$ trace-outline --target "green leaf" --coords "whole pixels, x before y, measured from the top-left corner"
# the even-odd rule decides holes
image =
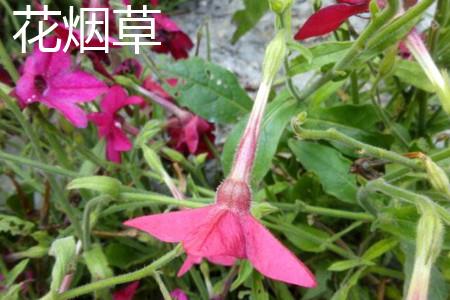
[[[288,73],[291,76],[307,72],[307,71],[316,70],[326,65],[333,64],[343,57],[343,56],[352,44],[351,42],[326,42],[318,45],[314,46],[309,49],[312,55],[312,59],[303,55],[297,57],[292,60]]]
[[[323,231],[313,227],[300,224],[296,224],[293,227],[291,224],[280,222],[279,228],[281,232],[285,235],[288,240],[298,248],[304,251],[317,253],[322,252],[326,250],[326,246],[329,238],[329,234]]]
[[[229,71],[217,65],[198,58],[191,58],[191,59],[179,61],[174,64],[168,64],[161,67],[169,77],[175,77],[179,79],[178,84],[174,87],[167,86],[167,89],[174,95],[181,105],[185,106],[195,113],[212,122],[223,123],[231,123],[236,121],[242,115],[250,111],[252,107],[252,102],[246,92],[241,88],[235,75]]]
[[[258,273],[254,272],[253,275],[253,280],[251,292],[251,298],[249,299],[256,300],[269,300],[269,295],[267,291],[265,289],[262,280],[262,276]]]
[[[325,191],[329,194],[334,196],[342,201],[349,203],[356,203],[356,195],[357,189],[355,176],[349,173],[351,165],[351,161],[343,157],[338,151],[331,147],[315,143],[303,141],[290,140],[289,145],[298,160],[307,170],[316,174],[320,179]]]
[[[75,179],[68,184],[67,189],[71,190],[76,189],[85,189],[97,191],[101,193],[111,195],[112,197],[116,197],[120,194],[121,183],[118,179],[106,176],[92,176],[90,177],[84,177]]]
[[[34,227],[34,224],[30,222],[26,221],[23,220],[14,216],[12,216],[0,214],[0,232],[3,232],[8,233],[14,236],[25,236],[30,235]]]
[[[374,106],[369,104],[361,105],[353,105],[340,105],[332,107],[327,108],[323,108],[314,112],[312,116],[320,119],[337,123],[352,127],[370,131],[375,129],[374,126],[380,119]]]
[[[232,20],[236,25],[236,29],[231,40],[232,44],[236,43],[239,39],[255,26],[269,8],[268,1],[266,0],[244,0],[245,8],[234,13]]]
[[[302,55],[303,55],[307,62],[310,63],[312,62],[313,58],[313,54],[310,49],[306,47],[302,44],[298,42],[294,41],[289,41],[287,44],[288,48],[291,50],[297,51],[298,52]]]
[[[294,115],[300,110],[295,100],[289,100],[289,94],[286,90],[278,96],[274,101],[269,104],[261,125],[261,132],[252,175],[252,183],[258,183],[265,176],[272,166],[271,162],[277,150],[279,142],[286,126]],[[237,146],[245,128],[248,117],[238,123],[229,136],[225,144],[222,159],[223,166],[226,174],[230,171]]]
[[[29,259],[24,259],[26,260],[22,260],[20,263],[16,264],[12,270],[8,272],[4,281],[2,284],[3,285],[7,287],[11,287],[18,277],[23,273],[27,266],[29,262]]]
[[[400,60],[395,69],[395,75],[402,81],[406,83],[428,92],[432,93],[436,90],[433,85],[429,80],[422,68],[417,62],[405,60]]]
[[[252,265],[246,260],[243,260],[241,264],[239,270],[238,275],[236,279],[232,284],[231,287],[231,291],[233,291],[235,290],[245,282],[251,276],[253,269]]]
[[[363,259],[371,261],[379,257],[385,253],[391,250],[398,245],[398,240],[394,238],[390,238],[388,239],[384,239],[374,244],[368,249],[365,252],[362,256]]]
[[[54,256],[56,260],[55,261],[52,271],[52,281],[50,287],[51,291],[58,291],[60,287],[64,277],[69,271],[73,269],[74,262],[76,255],[76,245],[74,237],[70,235],[70,237],[63,238],[55,240],[52,244],[48,255]]]
[[[344,271],[360,266],[365,265],[371,265],[375,264],[369,261],[365,261],[358,258],[359,259],[354,259],[344,260],[336,262],[329,266],[328,270],[331,271],[337,272]]]

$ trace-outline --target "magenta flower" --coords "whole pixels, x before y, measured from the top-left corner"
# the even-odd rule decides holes
[[[121,152],[126,152],[132,149],[132,143],[128,138],[123,128],[126,126],[123,118],[118,115],[118,111],[129,105],[137,105],[142,103],[143,99],[138,96],[128,96],[125,90],[121,87],[116,85],[110,88],[108,92],[100,104],[101,112],[89,114],[89,118],[99,129],[99,134],[100,138],[105,138],[107,143],[106,155],[108,160],[118,163],[121,163]]]
[[[308,18],[304,24],[296,34],[294,38],[297,40],[302,40],[313,37],[324,35],[334,31],[340,27],[346,20],[352,16],[363,13],[368,11],[370,0],[337,0],[338,4],[331,5],[321,9]]]
[[[180,119],[179,117],[174,117],[169,120],[167,130],[170,137],[170,141],[169,144],[176,150],[185,154],[195,154],[208,153],[211,158],[212,154],[205,139],[208,139],[213,145],[215,141],[215,137],[213,133],[215,126],[196,115],[187,112],[186,116]]]
[[[216,204],[202,208],[142,217],[128,221],[124,224],[144,231],[164,242],[176,243],[181,242],[188,256],[185,262],[177,274],[181,276],[185,273],[195,264],[200,263],[203,257],[215,264],[230,266],[240,259],[248,259],[257,270],[267,277],[288,283],[306,287],[314,287],[316,283],[314,277],[305,265],[300,261],[288,250],[266,229],[250,214],[251,191],[246,183],[228,178],[218,189],[216,200]]]
[[[45,53],[40,51],[36,45],[31,55],[26,60],[24,64],[23,73],[16,86],[15,92],[22,107],[38,102],[43,104],[58,111],[73,124],[77,127],[83,128],[87,126],[87,118],[85,113],[78,105],[78,103],[89,102],[107,91],[107,87],[104,83],[88,73],[78,70],[72,69],[72,63],[71,56],[61,50],[55,53]],[[51,37],[44,40],[45,47],[52,47],[56,45],[56,37]]]
[[[136,281],[129,284],[118,290],[113,293],[113,300],[132,300],[134,297],[139,286],[139,281]]]
[[[183,290],[179,289],[175,289],[170,293],[171,297],[175,300],[189,300],[188,296],[186,294]]]
[[[152,47],[152,50],[158,53],[170,53],[176,59],[180,59],[187,58],[189,50],[193,48],[193,43],[187,34],[182,31],[175,22],[165,15],[161,13],[153,15],[155,19],[156,27],[156,40],[162,43],[161,45]]]

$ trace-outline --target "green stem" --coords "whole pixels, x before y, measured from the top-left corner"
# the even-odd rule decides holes
[[[351,78],[350,76],[351,82],[351,95],[353,104],[358,105],[360,101],[359,100],[359,89],[358,80],[358,76],[356,71],[355,71],[351,73]]]
[[[152,275],[159,269],[163,267],[172,261],[176,258],[182,253],[182,248],[179,244],[178,246],[151,264],[137,271],[106,279],[98,281],[70,290],[55,297],[56,300],[62,300],[75,298],[84,295],[91,293],[97,290],[113,287],[117,285],[126,283],[136,281],[141,279]]]
[[[4,8],[7,13],[7,15],[9,15],[14,27],[17,33],[20,29],[20,26],[16,17],[14,14],[13,10],[6,0],[0,0],[0,2]]]
[[[403,15],[397,18],[392,22],[384,27],[367,42],[366,48],[371,48],[375,46],[387,36],[391,33],[398,30],[422,14],[433,4],[434,0],[423,0],[411,8],[406,11]]]
[[[347,65],[351,63],[359,53],[361,51],[364,49],[367,42],[374,34],[392,18],[395,16],[399,8],[399,0],[388,0],[387,8],[383,10],[379,16],[373,17],[369,24],[354,43],[351,48],[347,51],[346,55],[336,64],[332,70],[332,73],[346,69]]]
[[[393,182],[407,174],[410,170],[411,169],[405,168],[401,168],[388,174],[384,176],[383,175],[383,179],[389,182]],[[450,148],[446,148],[446,149],[440,151],[433,154],[429,156],[434,162],[438,162],[442,160],[446,159],[450,157]]]
[[[56,166],[53,166],[42,163],[35,160],[30,159],[15,155],[4,152],[0,150],[0,160],[9,161],[39,169],[50,174],[60,175],[68,177],[74,178],[79,176],[79,174],[73,171]]]
[[[371,214],[360,212],[352,212],[341,210],[327,208],[309,205],[303,202],[299,201],[294,206],[299,208],[301,212],[315,214],[323,216],[328,216],[332,217],[350,219],[354,220],[367,221],[374,221],[375,219]],[[289,209],[293,209],[292,205]],[[278,206],[275,203],[274,206]]]
[[[15,83],[16,82],[17,82],[20,76],[9,55],[8,54],[0,38],[0,54],[1,62],[5,69],[9,74]],[[2,98],[4,98],[3,96],[2,94]]]
[[[300,128],[299,126],[295,126],[294,130],[299,137],[304,139],[321,140],[337,141],[345,144],[359,150],[363,153],[367,153],[376,157],[389,160],[389,161],[401,164],[415,170],[422,170],[423,168],[421,165],[413,160],[407,158],[394,152],[370,145],[361,142],[345,135],[339,132],[335,129],[331,128],[325,131],[317,130],[311,130]]]
[[[439,214],[446,223],[450,225],[450,212],[447,211],[447,209],[434,202],[429,198],[423,195],[418,194],[401,188],[387,183],[382,179],[378,179],[369,182],[363,189],[361,194],[364,198],[368,193],[377,191],[383,193],[391,197],[395,198],[400,199],[416,206],[422,203],[434,206]]]
[[[120,199],[124,201],[148,201],[149,203],[153,203],[169,205],[173,205],[178,207],[197,208],[204,207],[205,203],[191,201],[186,199],[186,200],[181,201],[177,199],[157,194],[145,193],[147,194],[133,193],[121,193]]]
[[[12,112],[21,125],[25,132],[32,145],[34,151],[39,161],[45,161],[45,154],[39,146],[39,140],[37,139],[37,135],[25,118],[18,106],[11,98],[8,94],[7,96],[0,88],[0,96],[5,102],[7,106]],[[77,212],[75,208],[71,206],[71,205],[63,190],[53,176],[48,176],[48,180],[53,187],[56,193],[55,197],[60,205],[62,210],[67,216],[74,227],[76,234],[80,237],[82,232],[80,224],[77,217]]]
[[[82,225],[83,236],[82,234],[83,247],[86,251],[90,249],[91,244],[90,233],[91,232],[90,225],[91,227],[90,215],[94,208],[101,204],[111,202],[112,198],[106,195],[102,195],[88,201],[84,209]]]

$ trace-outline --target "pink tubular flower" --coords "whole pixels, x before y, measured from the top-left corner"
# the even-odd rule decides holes
[[[287,283],[305,287],[313,287],[317,285],[314,276],[304,264],[291,252],[286,248],[256,219],[252,216],[250,211],[252,195],[249,185],[252,167],[254,163],[257,145],[260,133],[262,120],[273,81],[286,52],[285,36],[283,31],[271,42],[266,53],[266,60],[264,64],[264,78],[259,90],[245,130],[239,144],[232,169],[227,179],[221,184],[216,193],[215,204],[200,208],[141,217],[127,221],[125,225],[144,231],[162,241],[172,243],[181,243],[188,257],[177,274],[182,277],[194,264],[198,264],[204,259],[216,264],[227,266],[233,265],[237,260],[248,259],[255,269],[267,277]]]
[[[87,119],[86,115],[82,109],[76,103],[88,102],[93,100],[100,95],[107,91],[107,86],[102,82],[93,76],[85,72],[72,69],[72,63],[71,56],[61,50],[54,53],[43,53],[36,46],[31,54],[26,60],[24,66],[23,73],[17,84],[15,92],[22,107],[37,102],[39,102],[62,113],[67,119],[77,127],[83,128],[87,126]],[[45,47],[53,47],[56,43],[56,37],[51,37],[44,40]]]
[[[321,9],[312,15],[297,32],[294,38],[297,40],[302,40],[313,37],[324,35],[334,31],[340,27],[347,19],[354,15],[360,14],[368,11],[370,0],[337,0],[338,4],[331,5]]]
[[[209,156],[213,156],[204,138],[208,139],[213,145],[215,141],[215,137],[213,133],[215,126],[200,117],[190,113],[189,113],[183,118],[174,117],[169,120],[167,130],[170,137],[170,145],[176,150],[185,154],[195,154],[208,153]]]
[[[188,296],[186,294],[183,290],[179,289],[175,289],[170,293],[171,297],[175,300],[189,300]]]
[[[188,57],[189,50],[193,48],[193,43],[187,34],[182,31],[174,21],[167,16],[163,14],[156,14],[154,15],[156,26],[156,40],[162,43],[158,46],[153,46],[152,50],[158,53],[170,53],[176,59],[183,59]]]
[[[306,287],[314,287],[316,283],[314,277],[304,264],[300,261],[288,250],[266,229],[250,214],[251,192],[247,183],[232,179],[227,179],[218,189],[216,200],[216,204],[202,208],[142,217],[127,221],[125,225],[140,229],[165,242],[177,243],[181,241],[188,257],[178,273],[179,277],[186,273],[194,264],[199,263],[204,258],[215,264],[231,266],[239,259],[248,259],[257,270],[267,277],[288,283]]]
[[[107,145],[107,156],[108,160],[118,163],[121,163],[121,152],[131,151],[132,145],[131,141],[127,137],[123,129],[124,123],[124,119],[117,114],[119,110],[129,105],[136,105],[142,103],[143,99],[137,96],[128,96],[125,90],[121,87],[116,85],[110,88],[110,89],[100,104],[102,112],[93,113],[88,116],[91,121],[96,124],[99,129],[99,136],[106,139]]]
[[[132,300],[134,297],[139,286],[139,281],[136,281],[129,284],[118,290],[113,293],[113,300]]]

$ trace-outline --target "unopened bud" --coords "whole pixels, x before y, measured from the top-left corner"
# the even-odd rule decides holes
[[[450,196],[450,183],[448,178],[446,174],[442,168],[438,166],[435,162],[432,161],[432,159],[426,156],[424,159],[424,163],[429,180],[434,189],[448,196]]]
[[[275,37],[269,44],[267,47],[263,64],[263,80],[271,83],[280,69],[284,59],[287,53],[286,36],[287,34],[285,30],[280,30]]]
[[[76,189],[85,189],[97,191],[111,196],[115,197],[119,196],[120,190],[122,185],[120,181],[114,178],[105,176],[92,176],[88,177],[78,178],[72,181],[68,184],[67,189],[71,190]]]
[[[433,206],[429,204],[422,205],[422,214],[417,227],[416,250],[413,274],[410,283],[408,293],[407,300],[427,300],[430,281],[431,268],[441,252],[444,230],[444,228],[438,215]]]
[[[272,11],[279,15],[283,14],[288,7],[292,4],[292,0],[269,0],[269,5]]]

